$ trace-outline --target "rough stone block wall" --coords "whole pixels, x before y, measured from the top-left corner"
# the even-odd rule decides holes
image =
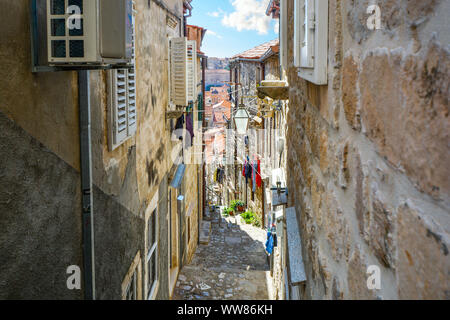
[[[449,1],[378,1],[382,15],[382,30],[371,31],[366,26],[368,1],[348,1],[330,0],[329,33],[328,86],[316,86],[299,78],[293,65],[289,66],[290,100],[287,135],[289,204],[296,207],[301,233],[307,280],[304,298],[349,299],[450,299],[450,268],[449,245],[450,216],[449,118],[449,84],[448,77],[450,64],[448,15],[450,8]],[[367,268],[372,265],[380,266],[381,274],[381,290],[369,290],[367,286]],[[288,21],[288,38],[293,39],[293,14]],[[292,47],[289,43],[288,61],[293,61]],[[293,0],[289,0],[288,12],[293,12]]]

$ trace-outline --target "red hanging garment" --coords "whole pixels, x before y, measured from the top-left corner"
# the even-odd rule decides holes
[[[261,187],[262,185],[262,179],[260,170],[261,170],[260,164],[260,160],[257,160],[257,168],[256,183],[258,187]]]

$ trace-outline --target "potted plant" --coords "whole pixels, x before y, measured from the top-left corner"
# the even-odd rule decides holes
[[[238,212],[243,212],[244,210],[244,204],[245,206],[244,202],[243,202],[239,200],[237,203],[237,208]]]
[[[244,205],[245,205],[243,201],[239,200],[233,200],[230,205],[230,206],[234,211],[239,212],[243,212],[244,210]]]

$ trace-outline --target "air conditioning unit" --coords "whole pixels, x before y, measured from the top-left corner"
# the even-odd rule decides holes
[[[47,0],[47,31],[48,59],[49,65],[61,66],[68,65],[87,65],[128,64],[132,63],[133,47],[133,0]]]

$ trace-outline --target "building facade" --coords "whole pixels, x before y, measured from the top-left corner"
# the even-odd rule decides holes
[[[2,211],[0,244],[1,254],[0,297],[10,299],[170,299],[180,267],[190,259],[198,242],[198,225],[202,210],[202,192],[190,192],[191,188],[201,190],[201,165],[188,160],[196,153],[187,151],[183,153],[185,163],[174,163],[174,150],[181,141],[174,137],[175,119],[168,113],[182,109],[186,118],[193,116],[198,107],[197,95],[201,93],[201,85],[197,86],[191,109],[187,105],[176,106],[171,97],[171,72],[170,39],[185,37],[185,18],[192,9],[191,1],[169,0],[164,2],[135,0],[134,5],[134,60],[132,68],[112,70],[32,72],[30,34],[30,5],[28,1],[1,1],[3,34],[0,51],[5,63],[0,71],[3,77],[0,84],[1,164],[0,206]],[[81,289],[68,289],[68,279],[75,268],[81,269]],[[83,136],[89,132],[83,121],[90,116],[90,161],[83,153]],[[91,242],[86,240],[83,216],[90,212],[93,217]],[[83,187],[86,162],[90,164],[92,174],[91,189]],[[197,144],[201,146],[202,137],[201,124],[195,122],[194,127]],[[121,95],[124,91],[126,96],[126,121],[122,123]],[[38,14],[44,12],[45,1],[37,1]],[[92,196],[91,206],[82,206],[82,199]],[[87,113],[82,105],[89,90]],[[121,81],[125,74],[127,81],[125,85]],[[89,245],[92,255],[85,250]]]
[[[446,14],[450,9],[447,1],[379,1],[378,6],[369,1],[308,1],[308,5],[313,4],[317,29],[309,28],[305,37],[302,21],[311,21],[311,12],[302,0],[272,1],[280,5],[280,56],[289,84],[289,109],[287,120],[288,207],[295,209],[301,236],[301,254],[303,258],[306,281],[294,284],[290,280],[295,270],[289,270],[288,297],[303,299],[449,299],[449,220],[448,113],[449,31]],[[378,279],[368,284],[370,275]]]

